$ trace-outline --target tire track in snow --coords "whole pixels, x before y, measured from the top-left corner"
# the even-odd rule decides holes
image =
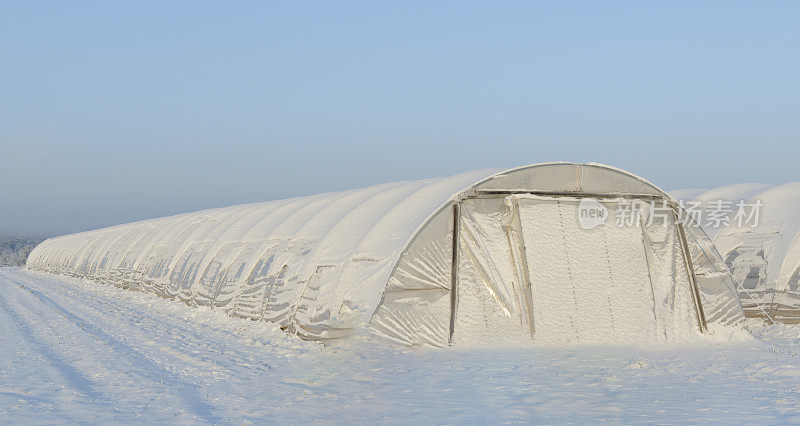
[[[78,392],[94,400],[102,398],[103,396],[102,392],[95,388],[94,383],[83,375],[74,367],[55,352],[52,347],[45,344],[34,336],[34,334],[30,328],[30,322],[25,320],[21,315],[10,307],[3,297],[0,297],[0,308],[10,320],[9,324],[13,324],[27,343],[37,349],[37,352],[42,355],[55,370]]]
[[[52,279],[56,276],[42,274],[41,278],[46,278],[52,286],[48,287],[61,295],[69,298],[76,303],[99,312],[108,318],[108,311],[101,311],[97,305],[101,304],[112,308],[117,311],[124,311],[137,321],[125,323],[132,326],[139,320],[149,321],[161,327],[162,323],[158,319],[166,320],[172,328],[171,334],[176,330],[188,334],[199,335],[198,330],[193,330],[180,326],[175,322],[186,322],[185,318],[170,313],[157,310],[146,312],[150,315],[145,315],[140,311],[116,300],[107,298],[77,286],[68,284],[60,280]],[[138,296],[152,296],[166,304],[173,300],[148,293],[127,289],[122,289],[109,284],[87,281],[98,286],[132,293]],[[226,332],[212,327],[204,327],[221,332]],[[79,280],[78,278],[64,277],[68,279]],[[90,298],[92,303],[87,303],[86,298]],[[164,330],[160,327],[159,332]]]
[[[84,314],[93,314],[91,319],[94,323],[110,326],[101,328],[113,330],[124,336],[124,341],[130,346],[140,347],[151,345],[144,354],[152,363],[159,364],[154,351],[164,352],[162,358],[178,363],[182,363],[191,368],[202,370],[223,367],[206,357],[190,356],[189,352],[196,352],[198,346],[211,352],[216,348],[208,342],[203,341],[199,333],[175,324],[176,317],[167,315],[166,321],[161,321],[153,316],[143,315],[142,312],[87,292],[61,284],[56,281],[50,281],[55,286],[46,288],[55,292],[62,306],[67,299],[71,305],[79,307]],[[199,338],[193,341],[194,345],[187,343],[185,338],[187,335]],[[152,337],[158,337],[159,346],[152,346]],[[182,369],[167,365],[161,368],[179,371]],[[126,342],[130,340],[139,341],[136,345]],[[122,341],[122,337],[114,337]],[[37,285],[36,289],[43,292]],[[28,283],[33,288],[34,283]]]
[[[129,314],[135,319],[149,321],[160,326],[167,322],[171,328],[170,334],[174,334],[174,330],[200,337],[204,336],[201,332],[213,331],[228,336],[235,336],[228,330],[222,329],[208,324],[204,324],[196,329],[192,329],[176,324],[180,323],[187,323],[187,319],[179,315],[166,311],[156,309],[147,312],[148,315],[143,315],[141,311],[127,304],[119,302],[119,298],[108,298],[78,286],[54,279],[53,275],[35,272],[35,276],[48,279],[49,283],[63,291],[54,290],[77,303],[101,313],[103,318],[108,318],[108,312],[99,309],[97,303],[112,307],[118,311],[124,311]],[[88,280],[69,277],[64,278],[93,284],[99,288],[105,288],[120,291],[130,295],[152,297],[165,307],[174,300],[134,290],[124,289],[111,285]],[[184,307],[191,306],[181,301],[179,306]],[[93,303],[87,303],[87,298],[91,298]],[[16,274],[24,276],[18,269]],[[125,324],[133,325],[136,324],[129,321]],[[158,331],[164,331],[161,327]]]
[[[0,273],[1,278],[27,292],[34,298],[44,305],[48,305],[55,312],[95,340],[106,346],[118,356],[124,358],[138,369],[136,373],[156,383],[167,381],[172,384],[171,388],[177,390],[176,394],[184,403],[188,407],[188,411],[198,416],[204,422],[217,422],[221,420],[216,414],[213,407],[205,402],[199,394],[198,386],[186,382],[180,376],[153,363],[135,348],[108,334],[97,326],[78,315],[66,309],[45,294],[9,277],[5,273]],[[61,368],[72,384],[83,392],[97,399],[102,398],[104,394],[95,388],[94,383],[81,374],[74,366],[53,354],[53,349],[35,338],[32,333],[28,333],[29,341],[38,346],[41,352],[46,355],[51,354],[53,358],[47,357],[57,368]],[[14,320],[27,327],[35,322],[27,322],[3,301],[3,308]]]
[[[135,307],[105,297],[77,286],[47,277],[49,285],[39,288],[38,283],[30,282],[31,286],[36,285],[39,291],[49,290],[57,293],[59,298],[67,298],[85,312],[90,311],[95,312],[94,322],[110,325],[109,329],[116,331],[125,329],[124,338],[142,341],[137,347],[149,345],[146,352],[148,358],[156,358],[154,352],[164,352],[162,358],[185,364],[184,370],[194,369],[194,378],[199,374],[213,378],[219,376],[218,371],[229,371],[232,367],[229,362],[232,354],[238,359],[235,368],[246,369],[252,373],[264,369],[264,362],[252,349],[263,349],[256,346],[249,348],[243,347],[240,337],[230,332],[203,324],[199,325],[189,323],[192,328],[179,325],[187,323],[186,318],[157,309],[148,311],[146,316]],[[214,339],[209,339],[208,331],[219,333],[223,338],[236,340],[233,345],[221,345]],[[108,286],[109,289],[118,290],[138,296],[147,294]],[[158,304],[168,307],[171,299],[155,299]],[[159,337],[158,346],[151,345],[153,337]],[[212,355],[221,355],[224,359],[213,359]],[[183,369],[175,367],[177,373]],[[111,315],[112,311],[117,311],[115,315]],[[106,284],[95,284],[102,287]]]
[[[66,297],[85,308],[94,310],[99,312],[103,318],[111,318],[106,311],[99,309],[98,304],[113,308],[113,310],[120,312],[125,311],[134,321],[127,321],[126,324],[130,326],[135,325],[141,321],[149,321],[160,326],[162,325],[156,317],[167,320],[172,328],[171,334],[176,330],[184,333],[198,335],[197,330],[190,330],[175,324],[176,321],[184,323],[185,319],[179,316],[157,311],[148,311],[149,316],[144,314],[140,311],[120,302],[102,296],[74,285],[67,284],[62,281],[53,279],[54,276],[43,275],[40,277],[48,279],[48,289],[56,292],[61,296]],[[152,294],[130,290],[120,289],[137,295],[149,296]],[[99,286],[107,286],[114,289],[120,288],[106,284],[89,281]],[[163,298],[166,303],[172,299]],[[76,279],[78,278],[64,277],[68,279]],[[17,276],[23,275],[17,271]],[[158,331],[164,331],[162,327]]]
[[[27,323],[8,312],[10,308],[0,297],[0,384],[0,419],[11,424],[14,417],[26,416],[31,419],[38,413],[47,412],[51,422],[61,424],[72,424],[88,418],[62,409],[64,400],[68,399],[74,404],[85,408],[97,400],[86,394],[80,386],[69,382],[76,376],[68,374],[56,367],[58,361],[54,362],[52,351],[37,338],[35,342],[30,339],[30,330],[23,330]],[[66,362],[68,368],[73,367]],[[0,285],[6,284],[0,281]]]

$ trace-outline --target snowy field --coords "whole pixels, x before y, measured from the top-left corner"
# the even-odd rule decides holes
[[[705,422],[800,423],[800,327],[749,325],[754,335],[715,336],[679,346],[645,347],[542,347],[498,351],[401,349],[365,342],[331,348],[288,335],[270,324],[229,318],[221,312],[91,282],[30,272],[15,268],[0,268],[0,420],[14,423],[131,422],[183,422],[242,423],[267,421],[297,423],[313,420],[342,423],[450,423],[498,421],[581,422]]]

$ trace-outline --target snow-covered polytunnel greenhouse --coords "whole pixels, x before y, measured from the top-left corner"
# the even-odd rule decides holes
[[[696,204],[706,217],[701,223],[719,251],[737,283],[740,298],[747,316],[764,318],[787,323],[800,323],[800,182],[777,186],[749,183],[731,185],[709,190],[691,190],[673,191],[674,196]],[[736,215],[740,212],[740,206],[750,207],[746,214],[750,221],[744,221]],[[725,220],[714,223],[707,219],[716,210],[724,213],[717,216]]]
[[[28,258],[27,268],[87,278],[225,310],[229,315],[276,322],[286,330],[309,339],[338,339],[364,331],[407,345],[485,345],[641,342],[677,341],[719,327],[739,325],[745,320],[734,284],[709,238],[696,226],[684,226],[680,208],[670,196],[638,176],[601,164],[545,163],[508,170],[481,170],[444,178],[384,184],[356,190],[216,209],[132,223],[50,239],[38,246]],[[609,212],[643,212],[613,224]],[[662,205],[661,211],[644,207]]]

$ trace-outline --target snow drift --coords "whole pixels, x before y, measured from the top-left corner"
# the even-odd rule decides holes
[[[336,339],[361,329],[405,345],[505,345],[539,343],[657,342],[679,340],[719,327],[743,324],[744,315],[731,277],[708,237],[697,226],[683,226],[680,207],[669,195],[643,179],[613,167],[598,164],[544,163],[508,170],[481,170],[445,178],[385,184],[356,190],[210,210],[133,223],[50,239],[39,245],[28,258],[27,268],[82,277],[221,309],[232,316],[271,321],[307,339]],[[582,200],[592,199],[605,209],[615,209],[624,203],[643,207],[658,200],[672,212],[655,221],[640,216],[629,228],[605,224],[587,229],[577,221]]]

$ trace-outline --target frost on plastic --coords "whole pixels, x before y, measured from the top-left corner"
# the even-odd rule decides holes
[[[209,210],[144,221],[50,239],[37,246],[28,258],[28,268],[81,277],[223,310],[227,315],[274,322],[284,329],[308,339],[340,339],[359,329],[406,345],[482,345],[505,346],[534,343],[576,343],[670,341],[698,332],[690,290],[690,279],[673,223],[663,229],[645,225],[620,230],[609,224],[588,231],[577,226],[576,200],[599,194],[613,195],[603,202],[613,209],[618,200],[669,199],[663,192],[645,180],[613,167],[594,164],[546,163],[506,171],[488,170],[469,172],[446,178],[393,183],[350,191]],[[700,296],[708,321],[731,325],[739,321],[740,305],[730,286],[719,282],[727,278],[717,259],[699,256],[708,240],[700,230],[689,230]],[[567,194],[572,197],[549,198],[541,193]]]

